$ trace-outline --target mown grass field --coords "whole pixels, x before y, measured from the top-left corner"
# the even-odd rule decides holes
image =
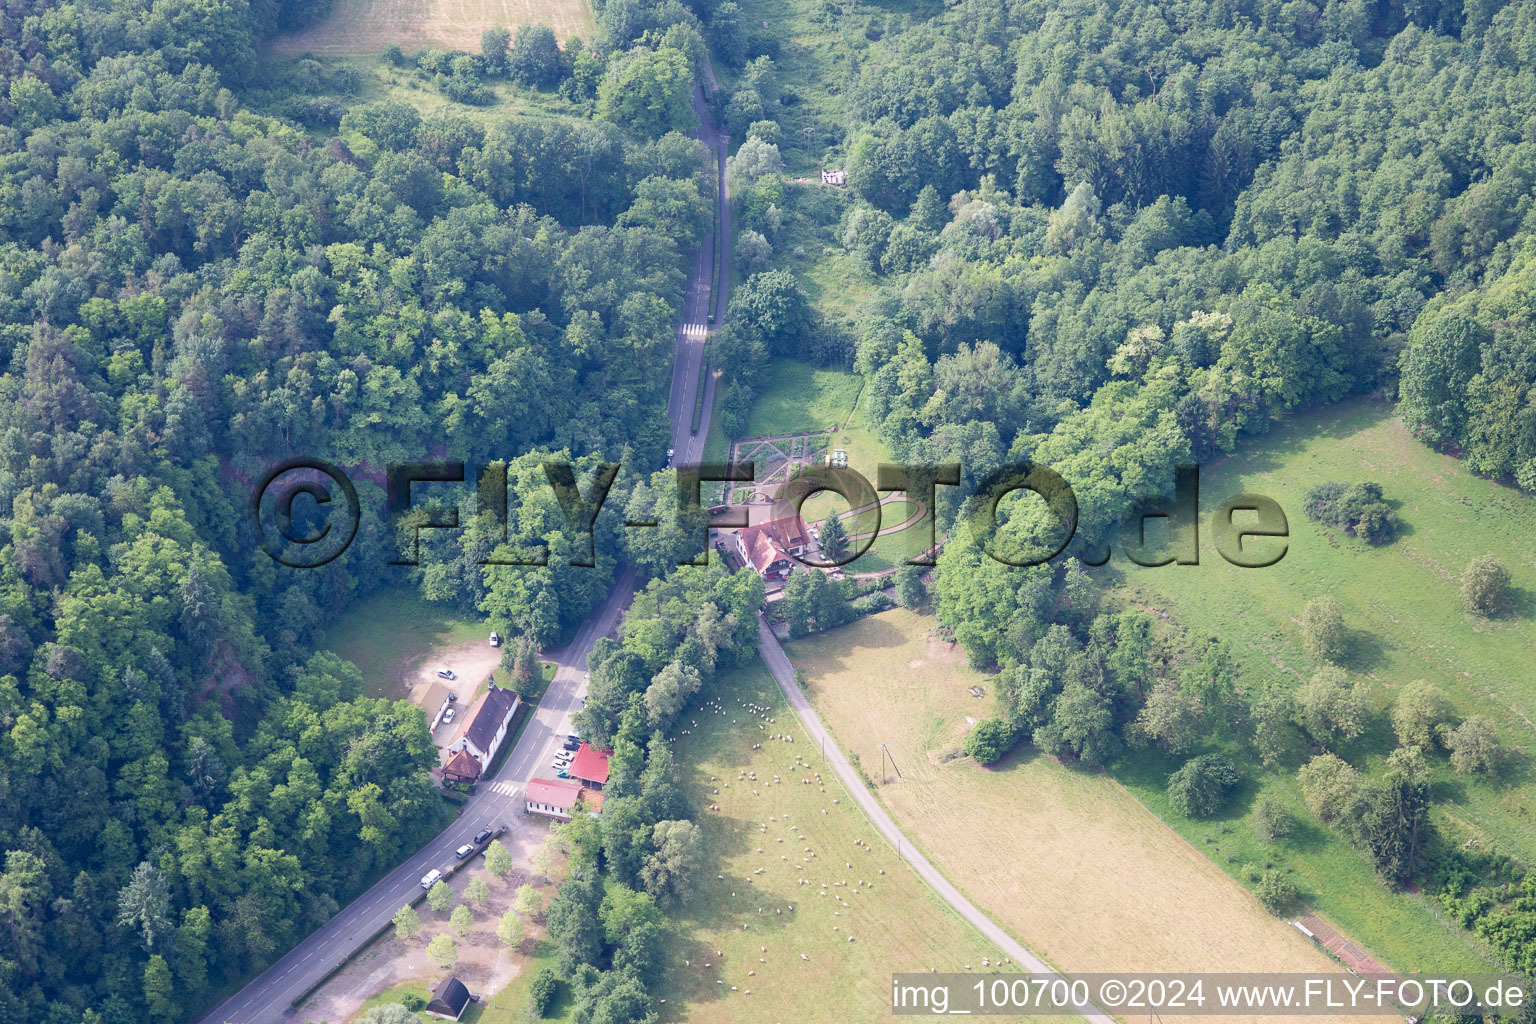
[[[1341,603],[1352,642],[1346,669],[1370,680],[1375,716],[1362,736],[1338,752],[1370,774],[1395,744],[1386,711],[1397,688],[1414,679],[1427,679],[1449,697],[1460,715],[1488,715],[1521,756],[1502,783],[1473,782],[1453,774],[1442,755],[1434,759],[1434,820],[1451,843],[1471,841],[1529,863],[1536,858],[1536,792],[1530,785],[1530,757],[1536,750],[1536,689],[1529,680],[1536,653],[1531,624],[1536,586],[1536,502],[1496,483],[1475,477],[1454,459],[1434,453],[1410,438],[1386,405],[1358,402],[1303,416],[1201,474],[1206,510],[1237,490],[1257,491],[1276,499],[1287,512],[1291,534],[1287,554],[1278,565],[1257,571],[1234,568],[1217,557],[1205,535],[1201,565],[1148,569],[1113,560],[1120,582],[1112,596],[1121,603],[1165,610],[1176,628],[1227,638],[1238,658],[1245,689],[1270,681],[1293,687],[1318,667],[1301,645],[1299,618],[1307,601],[1329,594]],[[1434,921],[1427,903],[1414,895],[1395,896],[1392,905],[1418,908],[1388,914],[1375,896],[1380,887],[1360,858],[1319,826],[1285,845],[1319,908],[1397,967],[1429,969],[1477,955],[1480,948],[1460,931]],[[1376,548],[1305,519],[1301,503],[1307,488],[1326,480],[1379,482],[1406,526],[1394,544]],[[1516,587],[1515,612],[1495,621],[1463,612],[1457,579],[1469,560],[1484,553],[1494,553],[1510,570]],[[1148,804],[1157,807],[1165,765],[1144,754],[1121,774]],[[1253,781],[1300,808],[1295,760],[1278,773]]]
[[[794,1021],[798,1024],[848,1024],[890,1019],[890,975],[897,971],[962,971],[967,963],[980,973],[982,956],[998,959],[997,951],[944,905],[880,838],[820,760],[820,752],[811,743],[769,740],[769,734],[797,735],[797,724],[765,667],[756,662],[720,677],[712,689],[727,712],[718,715],[694,705],[681,716],[676,760],[712,849],[712,865],[691,903],[670,918],[676,929],[661,990],[663,1020],[718,1024]],[[768,708],[769,721],[751,716],[737,702],[743,700]],[[810,768],[796,768],[796,754],[810,761]],[[825,791],[814,781],[817,770],[825,778]],[[756,773],[756,780],[737,778],[742,773]]]
[[[408,680],[416,668],[437,649],[445,645],[476,641],[483,643],[487,628],[483,619],[458,616],[450,609],[423,600],[412,593],[386,591],[357,602],[325,631],[322,646],[353,662],[363,673],[365,695],[402,698],[409,689]]]
[[[994,677],[969,668],[961,651],[930,637],[936,619],[892,610],[790,645],[789,654],[808,680],[807,695],[850,757],[855,756],[894,819],[942,871],[976,903],[1053,965],[1068,971],[1335,971],[1338,967],[1283,920],[1273,917],[1198,848],[1179,836],[1107,774],[1072,769],[1027,749],[990,768],[953,756],[972,723],[994,713]],[[881,763],[880,743],[889,744],[899,775]],[[983,689],[980,699],[968,693],[972,685]]]
[[[479,52],[481,32],[492,27],[505,27],[514,32],[522,23],[546,23],[562,41],[576,34],[590,39],[596,25],[588,0],[554,0],[545,4],[529,0],[335,0],[331,15],[315,26],[272,40],[271,51],[281,55],[313,54],[319,56],[379,55],[389,44],[398,44],[407,54],[431,48]]]

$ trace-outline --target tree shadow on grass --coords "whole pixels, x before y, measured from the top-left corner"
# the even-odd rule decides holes
[[[1505,607],[1495,618],[1504,621],[1519,619],[1526,619],[1536,616],[1536,592],[1527,588],[1511,585],[1508,591]]]
[[[1357,673],[1368,672],[1385,663],[1385,654],[1391,643],[1377,634],[1368,630],[1347,628],[1345,645],[1344,666]]]
[[[1460,776],[1456,777],[1498,791],[1503,791],[1525,787],[1536,781],[1536,775],[1531,758],[1523,751],[1517,748],[1504,747],[1496,775],[1481,775],[1471,778]]]
[[[1293,828],[1291,834],[1274,844],[1288,851],[1306,855],[1318,854],[1329,844],[1331,837],[1327,827],[1311,818],[1293,815]]]

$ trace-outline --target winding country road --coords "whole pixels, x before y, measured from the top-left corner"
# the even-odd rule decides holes
[[[759,616],[759,653],[815,746],[821,749],[860,808],[897,852],[929,886],[933,891],[1015,963],[1034,975],[1057,976],[1057,972],[1031,953],[972,903],[906,838],[866,786],[817,715],[798,684],[793,666],[779,641],[763,617]],[[1116,1024],[1114,1019],[1092,1004],[1084,1004],[1077,1007],[1091,1024]]]
[[[624,569],[607,598],[580,627],[568,647],[550,657],[558,668],[542,700],[495,778],[483,780],[457,820],[245,986],[202,1017],[197,1024],[280,1024],[298,1017],[293,1004],[390,922],[398,909],[420,893],[419,880],[429,870],[454,864],[454,850],[471,840],[481,826],[501,824],[515,830],[523,820],[522,793],[529,779],[550,772],[549,763],[569,732],[587,683],[586,661],[596,639],[614,633],[633,596],[637,579],[632,569]],[[700,462],[707,434],[714,389],[712,380],[705,380],[705,404],[697,433],[692,428],[697,389],[705,371],[705,345],[716,265],[711,255],[718,259],[720,288],[712,297],[717,320],[723,319],[729,276],[729,209],[724,170],[728,138],[712,126],[705,94],[696,85],[693,105],[702,125],[697,135],[707,148],[718,182],[718,223],[724,228],[718,247],[709,238],[697,253],[684,301],[668,408],[677,462]],[[713,71],[706,66],[706,73],[713,89]]]

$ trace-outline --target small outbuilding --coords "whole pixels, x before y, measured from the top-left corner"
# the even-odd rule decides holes
[[[482,766],[478,760],[466,750],[458,750],[443,767],[442,774],[445,781],[452,783],[464,783],[473,784],[479,780],[482,770]]]
[[[471,1000],[470,994],[466,986],[454,976],[449,976],[441,981],[433,990],[432,997],[425,1008],[427,1012],[444,1019],[459,1020],[462,1016]]]

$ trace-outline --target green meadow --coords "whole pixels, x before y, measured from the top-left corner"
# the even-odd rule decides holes
[[[1320,666],[1302,646],[1299,620],[1307,601],[1329,594],[1341,603],[1351,638],[1344,668],[1369,682],[1373,716],[1364,734],[1336,751],[1367,775],[1377,773],[1396,742],[1388,716],[1394,693],[1408,682],[1423,678],[1442,690],[1462,717],[1478,713],[1493,719],[1517,758],[1499,782],[1473,781],[1452,773],[1442,751],[1433,759],[1434,820],[1446,842],[1505,853],[1529,864],[1536,858],[1536,791],[1530,786],[1529,759],[1536,747],[1532,614],[1536,611],[1536,502],[1498,483],[1474,476],[1452,457],[1435,453],[1411,438],[1386,405],[1361,401],[1303,415],[1217,464],[1201,468],[1201,564],[1144,568],[1114,556],[1112,601],[1168,614],[1161,628],[1225,638],[1239,661],[1239,686],[1248,691],[1269,683],[1296,686]],[[1140,798],[1236,876],[1271,859],[1294,869],[1304,893],[1317,908],[1399,970],[1471,967],[1486,954],[1476,939],[1438,917],[1426,899],[1416,894],[1387,895],[1363,859],[1304,812],[1295,778],[1300,756],[1250,783],[1223,818],[1192,823],[1169,808],[1162,787],[1176,761],[1142,751],[1116,764],[1115,772]],[[1262,570],[1233,567],[1215,552],[1208,517],[1226,496],[1241,491],[1262,493],[1280,503],[1289,521],[1288,549],[1280,563]],[[1378,548],[1306,519],[1301,509],[1306,490],[1323,481],[1377,481],[1403,523],[1396,541]],[[1491,552],[1509,568],[1516,590],[1511,613],[1491,621],[1462,611],[1458,577],[1471,558]],[[1242,817],[1261,789],[1291,804],[1304,824],[1296,836],[1273,845],[1259,840]]]

